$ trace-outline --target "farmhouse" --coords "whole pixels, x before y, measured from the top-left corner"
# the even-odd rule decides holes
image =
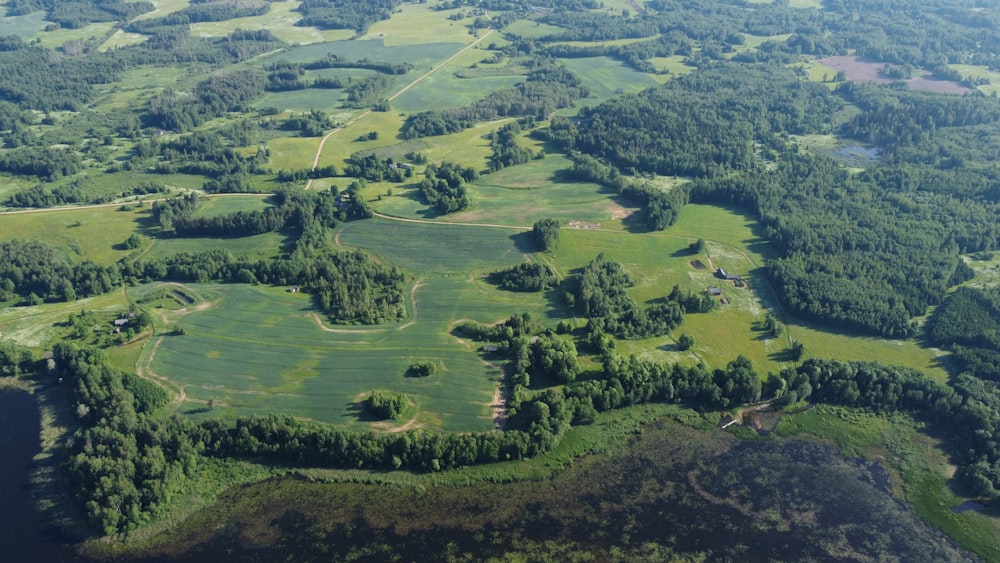
[[[742,279],[738,274],[728,273],[721,267],[717,269],[716,275],[720,278],[733,281]]]

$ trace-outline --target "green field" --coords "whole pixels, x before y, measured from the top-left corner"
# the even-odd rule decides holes
[[[41,241],[64,251],[75,260],[87,259],[105,265],[112,264],[127,255],[129,251],[117,248],[132,232],[147,225],[148,211],[135,210],[123,211],[115,204],[105,206],[86,208],[69,208],[31,212],[16,212],[0,215],[0,240],[16,239]]]
[[[473,38],[464,22],[454,22],[447,19],[450,15],[462,10],[433,10],[437,3],[428,2],[424,3],[404,3],[392,18],[375,23],[361,39],[379,38],[385,41],[386,45],[395,46],[412,46],[419,47],[431,43],[444,41],[466,43],[470,42]]]
[[[471,347],[448,333],[455,309],[455,295],[471,291],[461,279],[433,279],[420,284],[411,294],[417,301],[410,304],[410,318],[404,323],[382,327],[329,327],[317,318],[308,296],[249,286],[191,286],[204,300],[189,311],[161,312],[165,326],[182,325],[186,334],[161,336],[148,343],[149,369],[184,389],[188,401],[180,408],[198,411],[211,400],[215,409],[211,416],[234,416],[265,412],[290,413],[313,420],[342,424],[360,423],[358,402],[375,389],[389,389],[404,393],[417,406],[413,421],[400,421],[411,427],[433,427],[460,431],[483,430],[493,427],[491,404],[500,371],[484,363]],[[406,378],[407,366],[416,361],[432,361],[440,368],[429,378]]]
[[[571,71],[581,78],[591,94],[582,103],[593,105],[621,93],[634,93],[656,85],[657,81],[648,75],[637,71],[616,60],[606,57],[590,57],[592,58],[563,59],[562,63]]]

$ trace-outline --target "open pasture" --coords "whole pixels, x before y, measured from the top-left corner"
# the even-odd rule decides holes
[[[467,26],[470,21],[468,17],[462,21],[450,21],[448,17],[459,12],[469,12],[469,7],[439,11],[435,9],[437,3],[429,2],[425,3],[403,3],[395,12],[390,19],[374,23],[361,39],[369,39],[376,38],[384,40],[387,46],[420,46],[430,43],[443,41],[461,43],[468,43],[474,39]],[[480,34],[486,31],[480,30]]]
[[[306,112],[314,109],[324,111],[328,113],[332,110],[341,106],[344,95],[344,89],[307,88],[306,89],[281,92],[269,92],[262,97],[258,103],[259,107],[271,107],[283,110],[289,110],[297,112]],[[375,74],[371,72],[367,74]]]
[[[0,216],[0,240],[22,239],[39,241],[64,251],[74,260],[87,259],[103,265],[113,264],[131,252],[120,248],[120,244],[134,231],[143,225],[148,212],[136,210],[121,211],[116,203],[104,206],[65,208],[35,211],[9,212]]]
[[[98,23],[93,23],[83,27],[75,29],[69,28],[60,28],[50,31],[41,31],[36,34],[36,38],[40,40],[42,46],[54,49],[62,47],[68,41],[78,40],[87,43],[94,42],[101,40],[111,32],[114,27],[114,22],[102,22]]]
[[[265,412],[276,412],[337,424],[356,424],[365,418],[356,405],[370,390],[385,389],[405,393],[416,406],[416,415],[410,426],[429,426],[460,431],[486,430],[493,427],[490,407],[499,372],[483,362],[471,348],[449,333],[455,303],[451,296],[465,283],[460,280],[431,280],[414,290],[416,306],[407,322],[377,327],[328,326],[318,320],[308,296],[252,286],[193,286],[206,300],[189,311],[163,312],[162,321],[184,327],[184,336],[168,335],[151,340],[147,367],[183,388],[190,402],[180,408],[200,412],[211,399],[216,410],[212,415],[234,416]],[[428,378],[405,378],[406,368],[415,361],[432,361],[440,368]]]
[[[469,191],[473,203],[470,209],[440,218],[444,221],[497,223],[530,226],[542,218],[555,218],[566,224],[572,221],[601,225],[606,228],[620,228],[621,219],[631,214],[633,209],[625,205],[608,189],[593,183],[570,181],[563,172],[573,164],[562,155],[551,155],[542,159],[511,167],[483,176],[471,185]]]
[[[685,207],[680,219],[668,232],[708,241],[708,249],[715,265],[742,275],[746,272],[727,260],[746,260],[749,269],[758,272],[751,284],[759,301],[757,310],[753,310],[739,323],[740,329],[733,331],[733,325],[707,323],[703,329],[710,341],[722,347],[733,346],[748,339],[760,339],[761,333],[749,331],[749,324],[761,320],[767,311],[773,311],[785,324],[785,332],[780,341],[765,342],[768,347],[768,355],[775,354],[772,359],[780,362],[781,353],[788,344],[789,337],[805,345],[805,357],[834,358],[846,360],[875,361],[917,369],[940,381],[947,380],[946,359],[939,350],[925,347],[912,340],[885,339],[815,324],[794,316],[780,308],[775,295],[761,268],[767,260],[778,257],[776,250],[763,238],[759,225],[748,215],[739,210],[713,206],[689,204]],[[696,351],[704,342],[689,327],[699,326],[702,315],[687,316],[680,330],[696,336]],[[723,292],[730,300],[733,292],[730,285]],[[712,358],[720,351],[713,350]],[[761,364],[754,362],[762,372]]]

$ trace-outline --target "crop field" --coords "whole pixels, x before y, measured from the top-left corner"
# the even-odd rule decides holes
[[[393,109],[408,113],[457,107],[471,104],[495,91],[508,88],[525,79],[522,75],[490,76],[471,78],[457,78],[453,72],[462,66],[456,65],[448,65],[428,77],[393,101]],[[469,53],[484,58],[482,51],[473,50]]]
[[[415,418],[407,424],[466,431],[492,428],[490,405],[500,372],[483,362],[468,345],[449,334],[456,303],[455,294],[466,292],[463,280],[431,280],[415,289],[416,310],[411,302],[410,319],[404,323],[379,327],[330,327],[318,319],[307,296],[248,286],[192,286],[205,300],[187,311],[161,312],[163,322],[184,327],[184,336],[167,335],[152,341],[148,362],[149,369],[182,387],[195,408],[212,400],[216,415],[231,416],[264,412],[283,412],[319,421],[349,424],[360,422],[357,402],[372,390],[387,389],[404,393],[417,405]],[[440,368],[429,378],[408,378],[403,374],[414,361],[434,361]]]
[[[308,62],[320,59],[331,53],[336,54],[348,60],[357,60],[365,58],[375,61],[382,61],[394,63],[413,63],[416,75],[422,74],[433,65],[449,57],[459,50],[465,43],[451,42],[438,42],[407,46],[388,46],[379,38],[360,41],[334,41],[293,47],[268,59],[269,61]]]
[[[271,92],[262,97],[259,103],[260,107],[273,107],[282,110],[289,110],[297,112],[306,112],[313,109],[329,112],[334,109],[340,107],[344,91],[340,89],[307,88],[307,89],[279,92]]]
[[[210,237],[158,238],[154,241],[152,247],[144,255],[144,259],[153,260],[167,258],[181,252],[202,252],[210,250],[226,250],[237,256],[248,256],[260,258],[270,258],[279,254],[282,249],[287,249],[288,245],[294,241],[294,237],[280,233],[265,233],[258,235],[234,238]]]

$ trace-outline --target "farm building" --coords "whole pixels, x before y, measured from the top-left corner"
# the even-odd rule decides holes
[[[737,280],[741,279],[738,274],[728,273],[722,268],[718,268],[716,274],[719,278],[727,280]]]
[[[721,288],[717,287],[709,287],[708,289],[708,293],[713,296],[721,296],[722,292]]]

